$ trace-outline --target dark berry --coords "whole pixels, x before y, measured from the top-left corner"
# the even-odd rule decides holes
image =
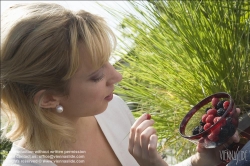
[[[201,127],[202,126],[203,126],[207,123],[202,122],[202,119],[200,122]]]
[[[232,118],[231,117],[227,117],[226,120],[227,125],[228,124],[232,123]]]
[[[193,129],[192,134],[195,135],[199,134],[200,126],[197,126]]]
[[[223,101],[219,101],[216,106],[215,108],[218,109],[223,108],[223,103],[227,100],[221,100]]]
[[[201,133],[205,131],[202,125],[201,127],[200,125],[199,129],[199,133]]]
[[[223,126],[223,128],[222,126],[219,134],[219,137],[225,139],[228,137],[229,130],[227,126]]]
[[[228,134],[228,138],[229,137],[233,136],[236,130],[235,126],[231,123],[226,125],[228,126],[228,131],[229,132]]]
[[[220,116],[222,116],[225,112],[226,111],[222,108],[219,108],[217,111],[217,115]]]

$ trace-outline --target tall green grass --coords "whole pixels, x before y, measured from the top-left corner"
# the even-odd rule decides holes
[[[227,92],[231,94],[234,99],[237,106],[244,112],[250,109],[250,54],[249,50],[250,34],[250,2],[245,0],[203,1],[186,1],[176,0],[174,1],[130,1],[131,7],[137,11],[138,15],[129,14],[130,12],[108,11],[117,17],[124,17],[120,27],[124,37],[119,41],[122,42],[127,54],[119,50],[115,53],[119,55],[123,58],[115,65],[123,75],[123,80],[119,85],[115,92],[123,97],[125,101],[131,101],[140,103],[141,107],[141,112],[133,114],[138,117],[142,112],[151,112],[156,122],[156,126],[160,138],[167,138],[167,141],[163,149],[167,147],[175,149],[175,155],[180,161],[194,151],[193,146],[183,149],[182,142],[188,143],[180,138],[178,131],[179,124],[183,117],[192,106],[205,97],[217,92]],[[133,41],[132,45],[126,42]],[[178,155],[183,153],[184,150],[186,155]]]

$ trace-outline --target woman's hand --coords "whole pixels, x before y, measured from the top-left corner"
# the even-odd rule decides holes
[[[198,152],[194,155],[193,155],[191,159],[192,163],[193,166],[214,166],[220,164],[222,161],[220,157],[220,152],[231,144],[231,143],[236,142],[236,143],[239,142],[240,138],[239,137],[238,131],[236,131],[234,135],[231,137],[227,143],[223,144],[220,146],[215,148],[211,148],[211,149],[203,147],[202,144],[198,144],[196,149],[197,151]],[[240,111],[239,107],[238,109],[237,107],[236,109],[239,116]]]
[[[129,142],[129,151],[134,158],[135,158],[139,165],[144,166],[167,166],[167,164],[161,157],[158,153],[157,150],[157,140],[156,130],[151,126],[155,123],[152,119],[148,120],[148,114],[144,114],[138,118],[132,126],[130,131]]]

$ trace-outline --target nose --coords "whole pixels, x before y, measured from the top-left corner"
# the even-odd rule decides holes
[[[122,79],[122,75],[114,68],[115,67],[110,64],[108,64],[109,74],[108,72],[109,78],[107,82],[107,85],[113,85],[121,81]]]

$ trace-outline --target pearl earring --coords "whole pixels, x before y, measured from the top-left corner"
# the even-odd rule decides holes
[[[56,108],[57,113],[62,113],[63,111],[63,107],[61,105],[57,105]]]

